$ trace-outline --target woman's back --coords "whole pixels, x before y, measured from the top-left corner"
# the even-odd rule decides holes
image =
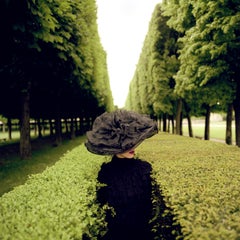
[[[98,190],[98,201],[102,204],[108,203],[111,208],[112,206],[115,212],[114,216],[109,212],[106,219],[108,223],[108,234],[102,239],[115,240],[122,239],[127,240],[129,239],[134,240],[151,240],[151,231],[148,223],[150,219],[152,211],[151,194],[151,165],[143,160],[135,159],[117,158],[115,155],[110,163],[103,164],[98,176],[98,181],[107,185]]]

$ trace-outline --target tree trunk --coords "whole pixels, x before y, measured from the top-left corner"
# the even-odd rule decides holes
[[[182,113],[181,115],[182,111],[182,99],[178,99],[177,101],[177,105],[176,120],[176,134],[181,135],[181,121]]]
[[[163,116],[163,131],[166,132],[167,132],[167,114],[164,113]]]
[[[171,117],[169,117],[167,121],[167,132],[170,133],[170,129],[171,121]],[[173,129],[173,131],[174,131],[174,130]]]
[[[49,119],[49,123],[50,135],[51,137],[54,136],[54,129],[52,121],[52,119]]]
[[[172,114],[170,117],[171,126],[172,130],[172,134],[174,134],[175,128],[174,121],[174,117]]]
[[[80,135],[84,134],[83,129],[83,117],[80,117],[79,120],[79,133]]]
[[[42,128],[41,119],[39,118],[37,119],[38,133],[38,138],[42,139],[41,138],[43,137],[42,132]]]
[[[226,144],[231,145],[232,145],[232,126],[233,110],[233,106],[234,105],[230,104],[229,103],[227,111],[226,124],[226,135],[225,140]]]
[[[193,137],[193,132],[191,118],[190,113],[190,109],[188,105],[185,101],[183,101],[184,107],[186,114],[188,125],[188,129],[189,137]]]
[[[31,151],[30,132],[30,95],[28,90],[27,90],[22,93],[22,95],[21,104],[22,108],[20,124],[20,155],[21,159],[27,159],[31,158]]]
[[[71,135],[70,133],[71,139],[74,139],[76,137],[75,130],[75,123],[76,123],[75,119],[71,118],[70,129]]]
[[[235,126],[236,140],[236,144],[239,148],[240,146],[240,80],[238,81],[237,82],[236,98],[234,102],[235,119]]]
[[[68,134],[69,133],[68,120],[69,119],[66,119],[64,120],[65,124],[65,133]]]
[[[158,126],[158,130],[161,131],[162,130],[161,126],[161,122],[162,118],[160,117],[159,117],[157,122]]]
[[[182,113],[181,111],[180,120],[180,135],[183,135],[183,125],[182,127],[183,123],[183,120]]]
[[[38,132],[37,125],[37,119],[35,119],[33,124],[34,128],[34,136],[37,136],[37,130]]]
[[[9,117],[7,121],[8,131],[8,139],[11,140],[12,138],[12,125],[11,120]]]
[[[209,140],[210,138],[210,112],[211,114],[210,110],[210,106],[208,105],[206,105],[206,110],[205,123],[205,127],[204,140]]]
[[[59,116],[58,115],[55,119],[55,141],[53,145],[55,146],[59,146],[62,142],[62,127],[61,120]]]
[[[41,122],[42,129],[42,133],[45,137],[46,133],[46,124],[45,126],[46,123],[44,119],[42,119]]]
[[[188,127],[189,137],[193,137],[193,131],[192,126],[191,117],[188,113],[187,116]]]

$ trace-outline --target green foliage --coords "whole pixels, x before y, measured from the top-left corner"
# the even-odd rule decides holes
[[[6,91],[0,97],[1,102],[14,96],[17,103],[20,102],[20,94],[27,89],[26,86],[31,86],[29,89],[30,94],[31,114],[31,118],[55,118],[56,114],[60,114],[63,117],[81,117],[82,115],[91,113],[92,118],[105,110],[113,108],[113,102],[107,73],[106,56],[100,41],[98,34],[96,10],[96,2],[92,0],[77,1],[59,0],[54,1],[48,0],[28,0],[22,5],[17,2],[12,1],[1,8],[1,13],[7,20],[4,24],[2,43],[1,46],[5,45],[7,54],[5,57],[1,55],[0,64],[0,71],[1,85]],[[0,112],[7,117],[19,118],[21,106],[6,102],[5,106],[1,106]],[[93,112],[88,112],[90,107]]]
[[[161,189],[161,199],[154,199],[155,210],[163,214],[159,221],[164,219],[169,223],[169,211],[173,211],[175,224],[180,224],[185,240],[227,239],[232,240],[238,239],[240,232],[240,211],[239,207],[240,203],[239,181],[240,177],[239,164],[239,148],[223,144],[163,133],[159,133],[153,137],[144,141],[137,149],[138,157],[149,161],[153,168],[153,176],[157,184]],[[83,235],[87,235],[89,239],[97,240],[97,234],[104,234],[106,225],[104,208],[100,208],[96,201],[96,189],[100,186],[96,179],[102,163],[109,160],[109,158],[92,154],[87,151],[84,146],[80,145],[64,155],[54,166],[50,167],[40,174],[32,175],[25,184],[4,195],[0,199],[0,239],[83,239]],[[162,204],[162,197],[166,205],[166,210],[157,208],[157,204]],[[162,228],[161,224],[154,226]]]
[[[239,159],[240,150],[236,147],[224,145],[222,143],[208,142],[190,138],[161,133],[147,140],[143,144],[139,146],[139,157],[148,160],[152,163],[156,180],[162,190],[166,204],[174,213],[176,222],[180,223],[185,240],[227,239],[232,240],[239,238],[240,230],[239,222],[240,220],[240,197],[239,186],[240,182]]]
[[[203,0],[193,1],[177,1],[165,0],[163,6],[164,14],[170,17],[168,24],[175,29],[185,34],[180,39],[182,48],[180,51],[180,68],[175,77],[176,81],[176,86],[175,91],[180,95],[185,98],[193,93],[199,95],[198,101],[200,101],[211,106],[214,101],[217,102],[220,95],[222,104],[226,105],[233,102],[235,97],[236,83],[236,71],[239,60],[238,56],[232,54],[232,47],[237,53],[239,50],[238,38],[239,12],[239,5],[237,2],[225,1],[207,1]],[[184,21],[191,15],[191,24],[184,25]],[[179,9],[176,15],[173,9]]]
[[[177,53],[178,46],[177,43],[178,35],[176,31],[167,26],[167,22],[168,18],[163,16],[161,6],[159,3],[155,8],[149,25],[149,29],[145,39],[140,57],[137,65],[136,72],[132,80],[127,101],[127,107],[139,112],[147,113],[153,115],[158,116],[164,113],[173,114],[174,104],[177,97],[174,91],[175,83],[173,77],[178,70],[179,64]]]
[[[17,187],[11,192],[4,195],[0,198],[0,239],[82,239],[83,235],[87,236],[91,239],[97,239],[97,235],[104,232],[105,224],[103,220],[104,216],[103,214],[104,210],[100,208],[96,202],[96,189],[98,185],[96,178],[101,165],[107,158],[91,154],[81,145],[63,156],[54,166],[49,168],[40,174],[32,175],[24,185]]]
[[[168,25],[173,28],[180,32],[184,33],[185,31],[195,25],[195,19],[192,13],[193,6],[196,1],[174,0],[163,0],[163,5],[164,15],[172,17],[168,20]]]
[[[57,147],[52,146],[52,142],[51,138],[45,137],[42,139],[33,139],[33,138],[37,136],[32,135],[32,146],[33,151],[32,154],[32,158],[29,160],[22,161],[17,151],[17,147],[19,143],[19,132],[15,132],[15,139],[11,141],[7,140],[6,142],[0,144],[0,162],[1,166],[0,173],[0,183],[1,181],[0,190],[0,196],[7,192],[12,190],[16,186],[23,184],[28,180],[28,175],[39,173],[43,171],[48,167],[53,165],[67,152],[83,143],[85,141],[85,137],[81,136],[71,140],[67,139],[63,139],[61,146]]]
[[[165,119],[167,115],[171,119],[176,119],[176,133],[180,132],[181,116],[188,116],[205,114],[206,118],[208,112],[211,111],[227,110],[230,105],[234,104],[236,131],[237,129],[236,140],[238,146],[239,144],[240,134],[239,130],[240,118],[240,96],[239,92],[240,60],[239,28],[240,24],[240,16],[239,12],[240,8],[239,1],[213,1],[199,0],[195,1],[175,0],[164,0],[162,3],[157,5],[153,13],[136,70],[129,91],[128,97],[126,103],[126,107],[133,110],[154,115]],[[184,103],[182,108],[180,101]],[[206,109],[210,111],[204,111]]]

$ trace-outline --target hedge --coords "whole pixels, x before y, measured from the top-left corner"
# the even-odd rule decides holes
[[[147,140],[138,147],[137,154],[139,158],[149,161],[153,168],[153,176],[160,191],[159,200],[153,198],[157,212],[162,216],[156,216],[154,230],[158,233],[156,226],[160,228],[168,221],[161,233],[170,229],[175,232],[172,239],[181,239],[183,234],[184,240],[211,240],[216,239],[221,240],[236,240],[240,239],[240,155],[240,151],[238,147],[207,141],[163,133],[158,134]],[[3,195],[0,199],[0,240],[57,239],[71,239],[82,240],[89,239],[94,240],[106,231],[105,214],[105,209],[100,207],[96,201],[96,189],[100,186],[96,179],[102,163],[110,159],[107,157],[91,154],[81,145],[63,156],[57,163],[40,174],[32,175],[26,183]],[[164,234],[154,239],[166,239]],[[172,223],[176,226],[171,228],[168,223]],[[173,217],[173,221],[169,221],[169,216]],[[156,203],[160,205],[160,209],[157,209]]]
[[[32,175],[25,184],[17,187],[12,191],[3,195],[0,199],[0,240],[15,239],[22,240],[35,239],[65,239],[83,239],[84,235],[92,239],[97,239],[97,234],[102,234],[105,228],[104,217],[104,209],[101,209],[96,203],[96,189],[98,185],[96,178],[101,165],[107,158],[88,153],[84,146],[82,145],[64,155],[54,166],[45,170],[43,173]]]
[[[240,240],[240,149],[235,146],[229,146],[224,144],[168,134],[161,133],[158,135],[146,140],[144,144],[140,145],[138,150],[140,158],[148,159],[152,164],[154,171],[154,177],[159,185],[167,206],[172,210],[176,220],[180,225],[184,240],[211,240],[215,239],[222,240]]]

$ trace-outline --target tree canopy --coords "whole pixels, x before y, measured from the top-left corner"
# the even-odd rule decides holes
[[[240,146],[240,83],[239,79],[240,45],[239,41],[240,13],[240,5],[239,1],[228,0],[220,1],[192,0],[188,1],[180,0],[164,0],[162,4],[158,4],[154,10],[136,70],[130,86],[128,97],[126,101],[126,107],[158,116],[162,114],[170,114],[179,122],[178,117],[188,114],[206,114],[206,118],[211,111],[227,111],[230,105],[234,105],[236,125],[236,141],[238,146]],[[136,98],[137,106],[133,98]],[[185,109],[180,109],[183,105]]]
[[[111,111],[113,108],[113,100],[110,88],[109,79],[106,61],[106,54],[102,46],[98,32],[96,8],[96,4],[94,0],[77,1],[59,0],[54,1],[44,0],[37,1],[33,0],[23,0],[19,1],[11,0],[1,1],[1,26],[3,30],[0,42],[0,49],[1,53],[0,62],[0,69],[1,89],[3,89],[0,96],[0,113],[8,118],[18,118],[22,125],[28,124],[30,118],[54,119],[58,118],[95,117],[99,114],[105,111]],[[23,112],[23,106],[27,107],[28,111]]]

